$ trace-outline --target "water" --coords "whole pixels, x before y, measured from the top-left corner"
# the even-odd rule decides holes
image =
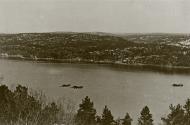
[[[97,110],[98,114],[101,114],[104,106],[107,105],[111,109],[112,113],[116,118],[120,117],[123,118],[125,113],[128,111],[133,118],[134,123],[136,123],[139,116],[140,112],[145,105],[148,105],[153,115],[154,121],[156,124],[161,122],[160,118],[168,113],[168,108],[171,103],[175,104],[179,103],[184,104],[185,100],[190,96],[190,78],[188,74],[167,74],[158,72],[148,71],[141,71],[125,69],[111,67],[111,66],[100,65],[84,64],[55,64],[26,62],[18,61],[4,60],[0,60],[0,74],[4,76],[3,82],[9,86],[12,87],[19,83],[19,84],[26,85],[32,88],[37,89],[43,90],[46,94],[52,98],[66,97],[70,98],[78,104],[79,104],[84,97],[88,95],[94,102],[95,106]],[[82,85],[84,88],[80,90],[76,90],[69,88],[64,88],[58,87],[62,84]],[[185,87],[172,87],[172,83],[183,83]]]

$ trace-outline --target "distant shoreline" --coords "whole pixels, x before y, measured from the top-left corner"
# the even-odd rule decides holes
[[[31,58],[6,58],[0,57],[0,59],[7,60],[11,60],[28,61],[38,63],[50,63],[54,64],[58,63],[67,64],[96,64],[112,66],[118,68],[123,68],[132,70],[136,70],[140,71],[144,70],[151,71],[156,71],[166,73],[186,73],[190,74],[190,67],[180,66],[172,66],[162,65],[144,64],[132,64],[120,63],[108,61],[99,61],[93,62],[88,60],[84,60],[80,61],[67,59],[53,59],[49,60],[44,58],[45,59],[40,59],[36,60]]]

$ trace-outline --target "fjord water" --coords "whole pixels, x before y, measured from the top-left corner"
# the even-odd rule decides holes
[[[140,112],[145,105],[149,107],[153,116],[155,123],[161,122],[160,118],[168,113],[170,103],[175,104],[179,103],[183,104],[188,97],[190,97],[190,74],[171,74],[159,73],[161,72],[131,70],[122,68],[116,68],[109,66],[104,65],[84,64],[60,64],[44,63],[40,63],[21,61],[4,60],[0,60],[0,73],[4,78],[3,83],[8,85],[9,87],[13,87],[19,84],[26,85],[34,89],[43,90],[46,94],[52,98],[67,97],[73,100],[78,105],[84,97],[88,95],[92,99],[97,110],[98,114],[101,114],[103,108],[106,104],[110,108],[115,118],[121,117],[122,118],[126,112],[129,112],[133,118],[135,124],[139,116]],[[79,90],[75,90],[71,88],[64,88],[58,87],[62,84],[82,85],[84,88]],[[184,84],[184,87],[172,87],[172,83],[180,83]]]

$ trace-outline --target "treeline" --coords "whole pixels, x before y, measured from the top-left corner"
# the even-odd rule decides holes
[[[78,125],[132,125],[132,122],[133,120],[129,114],[130,113],[126,113],[126,114],[123,118],[114,120],[114,118],[111,112],[106,105],[104,108],[101,116],[96,115],[96,111],[93,107],[93,103],[88,96],[83,100],[82,99],[82,104],[79,105],[79,109],[76,116],[75,121],[76,119],[75,123]],[[187,100],[184,106],[183,106],[179,104],[175,106],[171,104],[169,107],[170,111],[170,113],[165,117],[161,118],[162,122],[164,122],[160,125],[190,125],[190,99],[187,99]],[[145,106],[140,113],[140,118],[139,116],[137,125],[154,125],[153,118],[148,106]]]
[[[87,95],[83,100],[80,105],[76,113],[75,106],[71,101],[62,100],[49,102],[46,98],[42,93],[38,92],[33,92],[35,91],[30,92],[28,88],[24,86],[18,85],[14,90],[10,90],[6,85],[0,85],[0,124],[3,125],[64,125],[121,125],[133,125],[133,120],[130,115],[127,111],[123,118],[114,119],[110,109],[106,106],[105,106],[101,115],[97,115],[96,109],[94,108],[94,104]],[[188,99],[184,105],[177,104],[176,106],[172,105],[169,106],[170,112],[166,117],[161,118],[162,122],[162,125],[190,125],[190,99]],[[137,125],[154,125],[154,120],[149,108],[146,105],[141,111],[138,120]]]
[[[132,121],[133,121],[129,113],[125,113],[127,114],[122,119],[118,119],[114,120],[114,118],[112,114],[110,109],[106,106],[104,108],[101,116],[96,115],[96,111],[93,106],[93,103],[88,96],[86,98],[82,100],[82,102],[79,106],[79,108],[76,115],[75,119],[75,123],[78,125],[132,125]],[[138,120],[138,124],[141,125],[153,125],[152,113],[151,115],[149,108],[146,106],[142,109],[140,118]]]

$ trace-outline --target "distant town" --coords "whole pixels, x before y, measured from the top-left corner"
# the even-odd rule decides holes
[[[190,34],[164,34],[160,33],[150,34],[114,34],[97,32],[93,33],[86,33],[64,32],[55,32],[53,33],[31,33],[9,34],[0,34],[0,57],[7,59],[19,59],[23,60],[44,61],[58,62],[62,63],[66,62],[75,63],[73,62],[82,63],[103,63],[137,65],[153,65],[166,66],[170,67],[175,66],[190,67]]]

